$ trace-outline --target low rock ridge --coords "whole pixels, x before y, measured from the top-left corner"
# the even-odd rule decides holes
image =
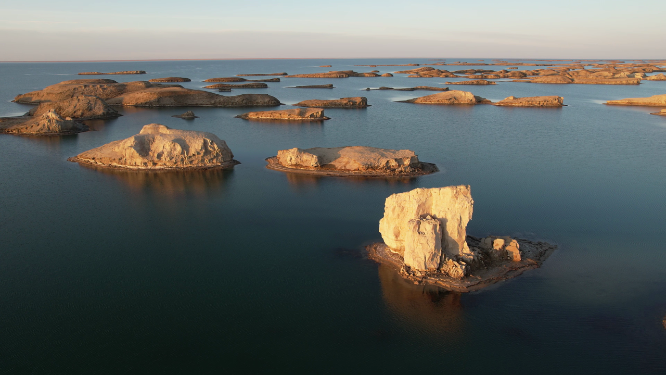
[[[378,73],[372,72],[362,73],[356,72],[352,70],[347,70],[345,71],[333,71],[322,73],[297,74],[295,75],[287,75],[286,78],[338,78],[361,77],[379,77]]]
[[[424,86],[420,86],[404,88],[396,88],[381,86],[383,87],[375,88],[368,88],[364,89],[367,91],[376,90],[384,90],[407,91],[416,91],[420,90],[425,91],[449,91],[449,87],[438,87]]]
[[[400,102],[420,104],[452,105],[458,105],[460,104],[465,105],[488,104],[492,102],[479,96],[475,96],[470,92],[455,90],[445,92],[439,93],[417,98],[401,101]]]
[[[98,72],[81,72],[77,74],[79,75],[131,75],[142,74],[146,74],[146,71],[140,70],[136,70],[138,71],[128,71],[110,72],[106,73]]]
[[[367,97],[348,97],[344,98],[329,100],[318,100],[318,99],[302,101],[298,103],[294,104],[294,106],[309,107],[315,107],[338,108],[365,108],[371,105],[367,104]]]
[[[616,100],[609,100],[604,104],[611,105],[636,106],[666,106],[666,94],[659,95],[655,95],[650,97],[644,98],[628,98]]]
[[[162,78],[155,78],[147,80],[150,82],[162,83],[177,82],[191,82],[191,79],[182,77],[166,77]]]
[[[252,80],[239,77],[221,77],[217,78],[212,78],[204,80],[203,82],[208,82],[212,83],[219,82],[281,82],[280,78],[257,79]]]
[[[261,83],[256,82],[252,83],[230,84],[221,83],[205,86],[203,88],[212,89],[240,89],[263,88],[268,88],[268,85],[265,83]]]
[[[242,74],[237,74],[236,76],[242,77],[243,76],[285,76],[289,75],[285,72],[280,72],[282,73],[260,73]]]
[[[662,109],[660,112],[652,113],[650,114],[655,115],[666,116],[666,109]]]
[[[204,132],[171,129],[161,124],[150,124],[144,126],[140,133],[126,139],[115,141],[94,149],[82,153],[68,159],[70,161],[102,167],[142,170],[164,170],[222,168],[228,168],[238,163],[226,143],[213,134]]]
[[[196,116],[193,111],[186,111],[185,113],[178,115],[172,115],[171,117],[179,118],[184,119],[192,119],[199,118],[199,116]]]
[[[332,89],[334,88],[333,84],[324,84],[320,85],[311,85],[295,86],[287,87],[289,88],[293,88],[320,89]]]
[[[324,115],[324,109],[318,108],[299,108],[295,109],[291,109],[271,111],[264,111],[250,112],[235,116],[236,118],[240,118],[248,120],[275,120],[298,121],[321,121],[331,119]]]
[[[457,82],[447,82],[444,84],[451,85],[496,85],[496,82],[490,81],[488,81],[484,79],[480,79],[478,80],[459,81]]]
[[[525,97],[519,98],[514,96],[510,96],[494,104],[494,105],[499,106],[526,107],[560,107],[564,106],[563,102],[563,98],[559,96],[547,96]]]
[[[402,71],[397,71],[393,73],[400,74],[409,74],[407,78],[443,78],[458,77],[457,75],[446,70],[441,70],[430,67],[423,67],[415,69]]]
[[[295,148],[284,150],[279,150],[277,156],[266,159],[268,163],[267,168],[287,172],[295,172],[319,175],[336,176],[401,177],[406,177],[424,175],[438,171],[435,164],[420,162],[417,155],[411,150],[393,150],[362,146],[348,146],[346,147],[324,148],[319,147],[306,149]]]
[[[466,235],[466,226],[472,218],[473,204],[470,187],[466,185],[427,189],[420,188],[404,193],[394,194],[386,199],[384,215],[378,225],[384,242],[366,246],[369,257],[378,262],[394,266],[400,275],[416,284],[433,285],[457,292],[467,292],[481,289],[491,284],[517,276],[527,270],[539,267],[556,247],[550,244],[501,236],[478,238]]]
[[[666,75],[665,75],[662,73],[651,76],[649,76],[643,79],[650,81],[666,81]]]
[[[265,94],[245,94],[234,96],[225,96],[200,90],[187,89],[182,87],[170,87],[168,88],[152,88],[145,90],[133,92],[106,100],[109,105],[145,107],[189,107],[200,106],[223,107],[266,106],[279,106],[281,103],[275,97]]]
[[[51,102],[43,102],[36,107],[32,109],[26,114],[30,116],[40,116],[47,112],[53,110],[60,116],[64,118],[69,118],[81,120],[100,119],[109,119],[121,116],[116,110],[111,107],[103,100],[97,96],[85,95],[78,95],[66,100]]]
[[[89,130],[87,126],[80,122],[74,120],[68,117],[64,118],[57,114],[55,110],[52,109],[38,116],[25,116],[0,118],[0,133],[31,135],[62,135],[75,134]]]

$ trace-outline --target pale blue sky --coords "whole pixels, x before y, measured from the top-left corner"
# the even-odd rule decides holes
[[[16,2],[0,6],[0,61],[37,60],[233,58],[403,57],[608,58],[666,58],[666,0],[616,1],[564,0],[541,2],[518,0],[491,1],[377,0],[352,1],[344,0],[322,2],[294,0],[270,1],[118,1],[108,2],[35,0],[30,2]]]

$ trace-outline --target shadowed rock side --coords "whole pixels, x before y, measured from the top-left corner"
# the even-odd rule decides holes
[[[379,77],[379,75],[374,72],[363,73],[359,73],[351,70],[345,71],[332,71],[324,73],[317,73],[303,74],[289,75],[285,78],[337,78],[360,77]]]
[[[172,129],[160,124],[150,124],[144,126],[139,134],[126,139],[112,142],[100,147],[87,151],[67,160],[71,161],[103,167],[147,170],[221,168],[230,167],[239,163],[233,159],[233,154],[225,142],[213,134],[204,132],[178,130]]]
[[[325,84],[321,85],[309,85],[297,86],[287,87],[290,88],[303,88],[322,89],[332,89],[334,88],[333,84]]]
[[[43,102],[38,106],[30,110],[27,114],[30,116],[40,116],[49,111],[53,110],[60,116],[64,118],[68,117],[81,120],[98,119],[109,119],[121,116],[116,110],[111,107],[103,100],[96,96],[84,95],[79,95],[68,99],[55,102]]]
[[[609,100],[604,104],[611,105],[636,106],[666,106],[666,94],[659,95],[655,95],[650,97],[644,98],[630,98],[615,100]]]
[[[646,77],[645,80],[652,81],[666,81],[666,75],[665,75],[662,73],[655,75]]]
[[[451,85],[494,85],[497,83],[495,82],[485,80],[481,79],[483,80],[471,80],[467,81],[451,82],[447,82],[444,84]]]
[[[237,74],[236,76],[277,76],[285,76],[288,74],[285,72],[281,72],[283,73],[263,73],[245,74]]]
[[[365,108],[369,106],[367,103],[367,97],[349,97],[347,98],[343,98],[331,100],[310,100],[302,101],[298,103],[294,104],[294,106],[309,107],[315,107],[338,108]]]
[[[216,84],[205,86],[204,87],[204,88],[211,89],[240,89],[261,88],[268,88],[268,85],[264,83],[248,83],[234,84],[230,84],[218,83],[220,84]]]
[[[379,229],[384,243],[377,243],[367,247],[369,257],[381,263],[394,266],[403,277],[417,284],[434,285],[450,290],[461,292],[469,292],[518,275],[526,270],[538,267],[556,247],[545,243],[493,236],[482,239],[468,236],[465,228],[472,218],[473,202],[469,185],[462,185],[429,189],[419,188],[406,193],[394,194],[387,198],[385,204],[384,217],[380,220]]]
[[[558,96],[545,96],[527,97],[519,98],[511,96],[493,104],[499,106],[527,107],[560,107],[564,106],[563,102],[563,98]]]
[[[267,168],[281,171],[336,176],[402,177],[423,175],[439,171],[434,164],[420,162],[417,155],[412,150],[392,150],[361,146],[349,146],[351,147],[296,149],[279,150],[277,156],[266,159],[268,163]]]
[[[192,119],[199,118],[199,116],[196,116],[193,111],[186,111],[185,113],[178,115],[172,115],[171,117],[179,118],[184,119]]]
[[[140,70],[136,71],[128,71],[110,72],[106,73],[98,72],[81,72],[77,74],[79,75],[131,75],[142,74],[146,74],[146,71]]]
[[[461,104],[467,105],[484,104],[490,103],[490,101],[484,98],[474,95],[470,92],[455,90],[439,93],[417,98],[401,101],[400,102],[420,104],[454,105]]]
[[[28,116],[0,118],[0,133],[35,135],[61,135],[74,134],[88,130],[87,126],[70,118],[62,118],[52,109],[38,116]]]
[[[660,112],[652,113],[650,114],[655,115],[666,116],[666,109],[662,109]]]
[[[425,91],[447,91],[450,89],[447,87],[439,87],[423,86],[419,86],[408,88],[396,88],[381,86],[383,87],[375,88],[368,88],[364,89],[367,91],[374,90],[386,90],[407,91],[416,91],[420,90]]]
[[[297,109],[292,109],[272,111],[266,111],[250,112],[235,116],[236,118],[240,118],[248,120],[277,120],[300,121],[319,121],[328,120],[329,117],[324,116],[324,110],[320,108],[299,108]]]
[[[174,82],[191,82],[191,79],[187,78],[179,77],[166,77],[162,78],[154,78],[149,80],[149,82],[165,83]]]
[[[278,99],[272,96],[264,94],[246,94],[234,96],[224,96],[217,94],[200,90],[187,89],[180,87],[170,87],[166,88],[153,88],[136,92],[133,92],[107,100],[107,104],[114,105],[145,107],[158,107],[201,106],[224,107],[265,106],[278,106],[281,104]]]

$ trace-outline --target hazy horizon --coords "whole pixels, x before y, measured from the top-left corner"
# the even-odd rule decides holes
[[[210,1],[201,1],[184,6],[173,1],[135,3],[123,0],[112,5],[82,1],[69,1],[59,4],[39,0],[29,3],[18,3],[0,7],[0,61],[58,61],[301,58],[455,58],[460,55],[469,58],[595,59],[660,59],[666,57],[661,49],[655,48],[666,43],[661,17],[666,13],[666,3],[642,0],[629,5],[619,1],[608,1],[599,6],[583,1],[564,0],[555,5],[534,3],[522,0],[509,0],[501,4],[485,0],[469,5],[465,3],[425,0],[416,5],[395,1],[368,1],[361,3],[345,0],[330,4],[318,4],[297,0],[287,0],[278,4],[261,1],[228,4]]]

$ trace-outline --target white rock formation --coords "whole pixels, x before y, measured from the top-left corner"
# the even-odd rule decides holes
[[[365,171],[369,170],[388,171],[406,171],[421,166],[417,156],[412,150],[392,150],[361,146],[352,146],[348,147],[324,148],[316,148],[304,149],[296,148],[278,151],[277,157],[279,164],[285,167],[305,169],[319,169],[323,168],[346,171]]]
[[[225,166],[230,166],[237,163],[233,158],[233,154],[225,142],[213,134],[204,132],[178,130],[172,129],[160,124],[150,124],[144,126],[139,134],[123,140],[115,141],[100,147],[84,152],[68,160],[102,166],[135,169],[164,169],[207,168]]]
[[[403,256],[405,265],[419,271],[426,271],[441,267],[443,272],[463,277],[467,271],[467,266],[458,260],[472,261],[475,257],[468,247],[466,240],[466,225],[472,217],[473,203],[469,185],[460,185],[440,188],[420,188],[404,193],[394,194],[386,198],[384,216],[380,221],[379,230],[386,245],[393,251]],[[432,220],[438,221],[437,226]]]

